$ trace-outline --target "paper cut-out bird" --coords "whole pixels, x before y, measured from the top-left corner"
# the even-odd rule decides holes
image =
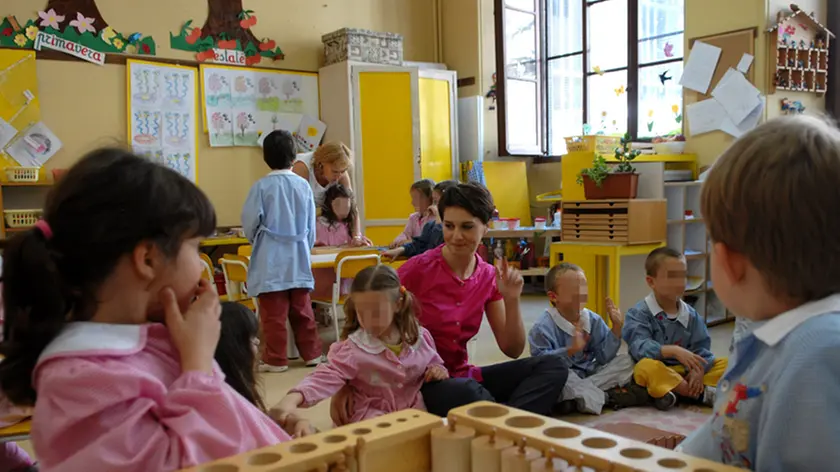
[[[142,37],[142,33],[137,32],[132,34],[127,38],[128,40],[129,44],[136,44]]]
[[[669,71],[667,70],[658,75],[661,83],[663,84],[661,85],[665,85],[665,82],[669,80],[672,80],[672,77],[668,76]]]

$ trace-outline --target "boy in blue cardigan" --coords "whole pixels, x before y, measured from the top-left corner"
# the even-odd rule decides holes
[[[721,382],[713,416],[681,444],[684,452],[752,470],[773,472],[837,470],[840,459],[840,400],[840,246],[836,237],[840,234],[840,131],[832,124],[814,117],[798,116],[773,119],[740,137],[715,163],[702,189],[701,206],[711,241],[711,276],[717,295],[730,310],[752,322],[751,331],[736,339],[733,359]]]
[[[652,292],[628,311],[622,336],[629,346],[630,354],[637,363],[634,372],[634,379],[638,385],[646,387],[660,409],[667,410],[675,405],[678,397],[700,401],[709,406],[713,404],[715,396],[715,386],[726,368],[726,359],[716,359],[710,350],[711,342],[705,323],[691,306],[681,300],[686,284],[686,261],[682,254],[671,248],[657,248],[649,254],[645,262],[646,280]]]

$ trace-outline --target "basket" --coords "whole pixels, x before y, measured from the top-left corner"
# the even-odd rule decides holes
[[[39,179],[39,167],[7,167],[5,170],[8,182],[37,182]]]
[[[567,152],[592,152],[610,155],[614,153],[615,149],[621,145],[621,137],[598,135],[589,135],[587,136],[575,136],[565,138],[567,148]]]
[[[40,218],[43,212],[42,210],[4,210],[4,216],[8,227],[13,228],[20,228],[29,227],[35,225]]]

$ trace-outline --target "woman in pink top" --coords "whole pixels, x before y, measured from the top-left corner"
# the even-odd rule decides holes
[[[212,285],[202,280],[198,244],[215,229],[215,212],[209,200],[197,187],[179,174],[153,162],[118,149],[102,149],[80,159],[48,195],[43,218],[33,229],[16,235],[5,250],[3,295],[6,309],[6,338],[0,346],[0,383],[6,396],[17,405],[34,405],[32,440],[42,471],[114,470],[123,472],[172,471],[285,441],[289,438],[270,418],[229,387],[213,358],[220,331],[220,304]]]
[[[288,429],[300,434],[306,433],[307,425],[298,421],[293,425],[286,419],[300,407],[310,407],[338,393],[343,387],[348,386],[349,403],[340,418],[333,418],[337,425],[356,422],[408,408],[425,409],[420,391],[424,382],[447,379],[448,375],[429,332],[420,327],[414,315],[414,300],[411,294],[401,287],[396,271],[386,264],[365,268],[354,279],[350,297],[345,307],[346,320],[340,341],[331,346],[327,364],[323,364],[294,388],[272,410],[271,414]]]
[[[488,229],[487,225],[495,208],[492,197],[486,188],[478,184],[463,183],[446,190],[438,205],[443,225],[444,245],[412,258],[399,269],[400,280],[414,294],[420,306],[420,322],[431,334],[450,374],[455,379],[426,385],[422,392],[430,412],[443,416],[452,408],[479,400],[495,401],[547,416],[560,397],[568,375],[564,359],[558,356],[531,357],[483,367],[474,366],[468,363],[466,344],[477,333],[485,313],[500,350],[514,360],[522,354],[525,344],[525,333],[520,310],[520,299],[523,283],[521,275],[504,262],[497,269],[481,259],[476,252]]]
[[[407,242],[411,242],[413,238],[419,237],[425,224],[430,221],[435,221],[435,216],[431,208],[433,205],[433,191],[435,184],[432,180],[427,179],[423,179],[414,183],[410,188],[410,195],[415,212],[410,215],[407,223],[403,232],[397,236],[395,240],[391,243],[390,247],[395,248]]]

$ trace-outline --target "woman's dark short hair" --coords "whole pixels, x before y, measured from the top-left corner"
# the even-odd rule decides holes
[[[474,217],[479,219],[483,224],[487,224],[493,216],[495,208],[492,196],[485,186],[472,182],[460,183],[445,190],[438,205],[439,213],[443,220],[447,208],[456,207],[464,209]]]

